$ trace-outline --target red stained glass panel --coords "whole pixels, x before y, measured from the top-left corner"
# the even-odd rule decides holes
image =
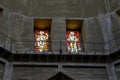
[[[67,47],[67,51],[71,53],[72,52],[76,52],[76,53],[81,51],[80,40],[80,35],[78,31],[67,31],[66,33],[66,37]]]
[[[48,37],[49,39],[48,31],[36,30],[35,31],[35,51],[39,52],[38,51],[40,52],[47,51],[49,50],[49,46]]]

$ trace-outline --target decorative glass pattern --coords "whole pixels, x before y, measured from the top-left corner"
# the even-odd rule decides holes
[[[80,35],[78,31],[67,31],[66,34],[67,47],[67,51],[71,53],[74,52],[78,53],[79,52],[81,51],[80,40]]]
[[[48,51],[49,50],[49,46],[48,37],[49,39],[48,31],[36,30],[35,31],[35,51],[41,51],[39,52]]]

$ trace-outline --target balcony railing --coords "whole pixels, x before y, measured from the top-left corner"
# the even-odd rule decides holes
[[[71,52],[73,53],[67,52],[67,50],[66,41],[59,41],[49,42],[50,45],[48,46],[50,47],[48,51],[38,52],[40,51],[35,51],[35,41],[18,41],[14,40],[7,36],[3,34],[0,34],[0,46],[9,51],[15,54],[78,54],[93,55],[107,55],[115,52],[120,50],[120,37],[117,37],[104,43],[105,42],[85,42],[81,43],[81,51],[79,52]]]

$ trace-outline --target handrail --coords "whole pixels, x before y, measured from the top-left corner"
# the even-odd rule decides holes
[[[120,36],[116,36],[118,37],[114,37],[113,39],[109,40],[106,42],[84,42],[87,43],[104,43],[104,44],[112,41],[113,40],[120,38]],[[12,41],[21,42],[28,42],[28,41],[18,41],[13,39],[2,33],[0,33],[0,35],[1,35],[8,39]],[[29,42],[33,42],[34,41],[30,41]]]
[[[110,42],[114,41],[115,40],[120,38],[120,36],[116,37],[106,42],[83,42],[82,47],[84,51],[81,52],[86,52],[87,55],[89,51],[90,52],[94,51],[95,54],[100,51],[101,53],[102,51],[104,55],[106,51],[110,53],[112,53],[112,49],[118,48],[116,49],[119,50],[119,47],[120,45],[116,45],[116,43],[113,47],[113,45],[111,46]],[[1,35],[6,39],[10,40],[10,42],[9,51],[13,51],[13,46],[14,48],[13,44],[17,44],[17,46],[21,45],[25,42],[26,43],[33,43],[37,41],[17,41],[13,39],[12,39],[6,35],[5,35],[1,33],[0,34]],[[66,42],[64,41],[57,41],[55,42],[54,40],[54,45],[56,42],[59,46],[60,44],[60,49],[59,50],[63,50],[61,49],[63,45],[63,43],[65,47],[66,45],[65,46]],[[4,42],[4,44],[4,49],[6,46]],[[25,46],[27,45],[22,45]],[[89,46],[91,47],[86,47]],[[62,51],[59,52],[61,53]],[[16,50],[15,52],[17,52]]]
[[[118,37],[115,37],[112,39],[104,43],[108,43],[116,39],[120,38],[120,36],[116,36]]]

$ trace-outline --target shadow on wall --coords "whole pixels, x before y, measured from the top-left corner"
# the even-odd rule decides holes
[[[3,10],[4,9],[0,7],[0,14]]]
[[[120,9],[115,12],[120,16]]]
[[[4,69],[4,65],[1,61],[0,64],[0,80],[2,80],[3,76]]]

